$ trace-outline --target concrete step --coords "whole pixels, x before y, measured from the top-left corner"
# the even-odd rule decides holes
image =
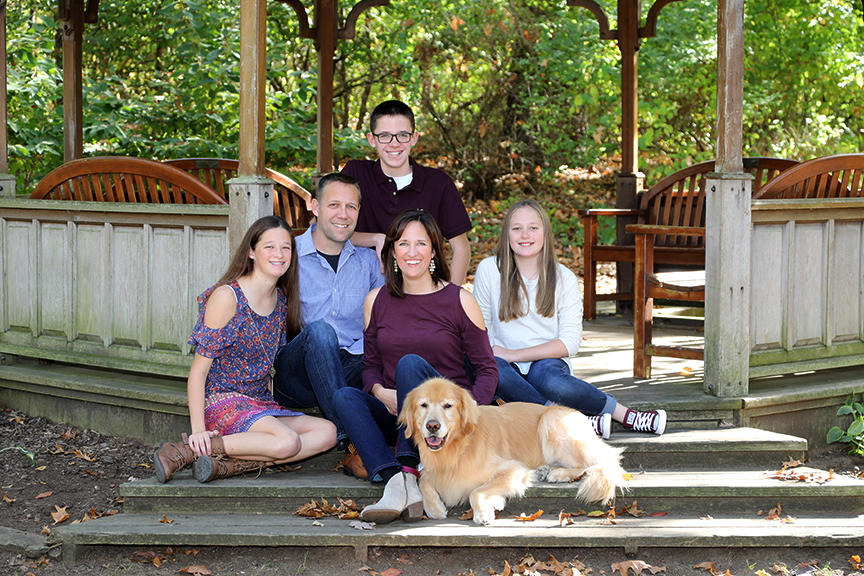
[[[649,471],[634,474],[618,493],[618,504],[638,501],[639,508],[651,512],[713,514],[723,512],[755,515],[759,510],[767,511],[781,502],[783,510],[793,515],[820,512],[864,513],[864,481],[840,475],[823,484],[775,479],[760,471],[724,470],[711,471]],[[311,471],[266,473],[258,477],[238,477],[201,484],[194,480],[188,471],[179,472],[169,484],[158,484],[154,478],[126,484],[120,487],[125,513],[201,513],[217,510],[224,513],[249,513],[276,514],[291,513],[313,498],[336,502],[337,498],[350,499],[367,506],[380,498],[384,487],[331,472]],[[527,490],[524,500],[515,500],[509,505],[516,513],[543,510],[596,510],[598,505],[575,501],[578,482],[570,484],[539,483]],[[798,467],[797,473],[828,476],[828,472]]]
[[[633,432],[614,427],[610,440],[611,444],[625,447],[623,462],[626,470],[636,472],[643,470],[664,469],[714,470],[722,468],[762,470],[779,467],[791,458],[803,461],[808,448],[806,440],[793,436],[751,428],[716,428],[710,429],[670,429],[661,436]]]
[[[163,519],[163,514],[123,514],[69,526],[58,526],[51,533],[49,544],[62,543],[63,560],[75,560],[90,546],[118,545],[129,546],[249,546],[352,547],[358,561],[366,562],[368,547],[542,547],[546,548],[621,547],[629,554],[636,554],[640,548],[665,547],[685,548],[764,547],[851,547],[864,545],[864,519],[850,514],[801,516],[787,521],[767,520],[752,514],[740,517],[727,514],[701,519],[695,512],[640,518],[619,515],[614,521],[604,518],[577,517],[571,525],[561,527],[555,510],[532,522],[520,522],[504,516],[485,527],[452,517],[441,521],[424,520],[409,525],[400,520],[368,530],[353,529],[349,521],[327,516],[317,520],[288,514],[172,514]]]

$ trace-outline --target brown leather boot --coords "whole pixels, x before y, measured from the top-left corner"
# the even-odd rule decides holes
[[[215,479],[225,478],[251,471],[256,471],[259,475],[266,468],[274,464],[272,461],[256,461],[236,459],[224,456],[220,458],[212,456],[200,456],[195,463],[194,472],[196,479],[200,482],[208,482]]]
[[[160,483],[165,483],[171,480],[174,473],[183,469],[196,461],[196,456],[192,450],[187,444],[171,443],[162,443],[155,449],[153,458],[157,479]]]
[[[356,451],[353,443],[348,445],[348,449],[346,455],[340,462],[344,475],[353,476],[359,479],[368,479],[368,474],[360,456]]]

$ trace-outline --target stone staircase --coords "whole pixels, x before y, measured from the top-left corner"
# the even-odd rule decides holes
[[[333,472],[340,455],[331,453],[309,460],[292,472],[268,472],[257,477],[240,477],[199,485],[187,470],[176,475],[173,481],[162,486],[152,478],[123,485],[124,513],[54,530],[48,542],[63,544],[63,559],[74,559],[91,546],[249,546],[352,547],[358,560],[365,561],[369,547],[588,547],[623,548],[629,555],[648,547],[820,547],[861,546],[864,542],[864,480],[838,475],[822,483],[811,480],[828,477],[828,472],[798,467],[796,472],[808,482],[771,478],[791,458],[804,460],[808,448],[805,439],[749,428],[672,430],[659,437],[614,430],[611,442],[626,447],[624,465],[633,475],[616,501],[616,518],[576,515],[580,511],[607,511],[573,500],[577,485],[539,484],[529,489],[524,499],[511,501],[493,525],[481,527],[458,518],[469,506],[457,507],[445,521],[397,522],[362,531],[335,517],[307,518],[292,513],[312,498],[335,503],[339,497],[367,505],[379,498],[383,488]],[[514,516],[531,514],[544,509],[543,516],[532,522],[518,522]],[[572,524],[559,526],[559,510],[574,514]],[[645,513],[640,518],[620,510],[635,503]],[[776,519],[767,519],[768,511],[780,505]]]

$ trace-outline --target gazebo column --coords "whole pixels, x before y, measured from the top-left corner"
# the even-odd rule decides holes
[[[639,0],[618,0],[618,24],[617,37],[621,58],[622,118],[622,166],[616,180],[616,208],[633,209],[638,208],[638,194],[643,188],[644,174],[638,171],[638,51],[640,46],[639,29],[641,18]],[[630,293],[634,292],[633,264],[628,262],[618,262],[617,267],[617,292],[622,293]],[[632,217],[617,218],[617,244],[622,245],[629,245],[634,242],[633,237],[625,232],[626,224],[636,224],[636,218]],[[617,301],[618,313],[632,311],[632,301]]]
[[[338,0],[318,0],[315,5],[317,58],[318,68],[317,93],[317,176],[323,175],[333,171],[333,124],[334,62],[337,31],[337,6]]]
[[[68,162],[83,157],[83,102],[82,79],[82,52],[85,8],[83,0],[64,0],[60,5],[60,11],[63,57],[63,106],[64,128],[64,161]]]
[[[273,214],[273,181],[265,176],[265,101],[266,79],[266,0],[241,0],[240,21],[240,90],[239,113],[239,169],[237,177],[229,180],[229,245],[232,252],[239,244],[249,226],[261,217]]]
[[[706,179],[707,190],[705,335],[704,386],[706,392],[721,397],[747,396],[749,386],[749,365],[751,201],[752,177],[743,172],[742,153],[743,118],[743,34],[744,0],[718,0],[718,16],[717,149],[716,172]]]
[[[0,197],[14,197],[16,181],[14,176],[9,173],[8,155],[7,84],[7,77],[6,58],[7,54],[6,37],[6,1],[1,1],[0,6],[0,49],[2,53],[0,57]]]

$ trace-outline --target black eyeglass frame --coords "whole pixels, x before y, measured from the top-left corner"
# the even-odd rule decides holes
[[[380,144],[390,144],[395,137],[397,143],[409,143],[413,136],[414,132],[400,132],[396,134],[384,133],[372,133],[372,134]]]

